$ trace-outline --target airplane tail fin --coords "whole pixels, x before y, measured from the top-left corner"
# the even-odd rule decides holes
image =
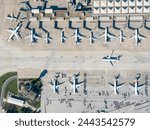
[[[119,61],[120,59],[122,56],[123,55],[119,55],[118,58]]]

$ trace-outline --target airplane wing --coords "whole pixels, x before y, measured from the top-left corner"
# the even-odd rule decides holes
[[[76,88],[78,88],[85,82],[83,81],[79,83],[76,85]]]
[[[114,66],[112,61],[110,61],[111,65]]]
[[[64,36],[64,40],[65,40],[69,37]]]
[[[105,32],[103,33],[98,37],[104,37],[105,36]]]
[[[35,35],[33,36],[35,39],[39,39],[39,37]]]
[[[142,39],[142,40],[146,38],[146,37],[140,34],[138,37],[140,38],[138,39]]]
[[[110,33],[106,34],[109,35],[107,36],[111,38],[111,39],[116,37],[116,36]]]
[[[62,84],[65,83],[65,80],[64,82],[59,83],[60,86]]]
[[[87,37],[79,33],[79,38],[82,39],[80,38],[85,38]]]
[[[114,49],[113,48],[111,55],[108,57],[112,57],[113,53],[114,53]]]
[[[133,83],[134,84],[130,83],[129,84],[134,87],[135,87],[135,84]]]
[[[17,39],[18,41],[19,39],[18,34],[16,33],[14,34]]]
[[[74,83],[70,80],[68,81],[72,84]]]
[[[52,41],[52,38],[48,38],[49,41]]]
[[[58,89],[61,85],[60,84],[56,86],[56,89]]]
[[[52,85],[54,84],[52,82],[48,82]]]
[[[124,87],[122,86],[126,83],[125,82],[117,85],[117,89],[122,88],[120,87]]]
[[[9,20],[11,20],[11,17],[9,16],[4,17]]]
[[[112,86],[113,86],[115,85],[109,82],[108,83]]]
[[[122,34],[122,38],[124,39],[128,36],[123,35]]]
[[[25,39],[29,39],[31,36],[30,35],[24,38]]]
[[[71,38],[75,36],[75,33],[72,33],[74,34],[69,37]]]
[[[134,34],[129,37],[131,39],[133,39],[135,36],[135,34]]]
[[[10,30],[5,30],[11,33],[15,32],[14,31],[13,29],[8,29]]]
[[[22,37],[20,33],[17,33],[17,34],[22,40]]]
[[[142,84],[138,86],[138,90],[142,88],[145,84],[144,82],[143,84]]]
[[[98,39],[94,37],[93,37],[94,40]]]

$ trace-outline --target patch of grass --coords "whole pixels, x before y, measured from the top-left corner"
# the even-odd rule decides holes
[[[7,73],[1,76],[0,79],[0,92],[1,94],[1,89],[5,81],[9,78],[13,76],[16,76],[17,74],[17,72],[10,72],[8,73]]]
[[[9,82],[5,90],[4,98],[8,97],[7,96],[7,93],[10,92],[16,95],[18,95],[17,81],[18,80],[11,80],[13,81]]]

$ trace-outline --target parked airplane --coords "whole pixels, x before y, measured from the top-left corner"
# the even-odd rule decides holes
[[[49,36],[49,32],[46,32],[46,36],[45,39],[44,39],[46,44],[49,44],[52,40],[53,39]]]
[[[69,78],[69,82],[72,84],[68,84],[71,88],[73,90],[73,94],[76,94],[74,93],[78,92],[78,88],[84,83],[84,81],[78,82],[78,76],[81,74],[76,74],[78,75],[74,74],[74,76],[70,78],[72,78],[72,82]]]
[[[110,40],[111,39],[117,37],[109,32],[109,28],[107,27],[106,26],[105,31],[102,35],[99,36],[101,37],[105,37],[105,43],[109,42]]]
[[[112,56],[114,51],[114,49],[111,54],[112,55],[107,56],[102,58],[102,61],[109,62],[110,62],[112,66],[114,66],[113,63],[113,62],[117,62],[120,61],[120,57],[123,55],[116,56]]]
[[[120,74],[114,78],[114,83],[107,82],[112,86],[113,86],[113,90],[115,95],[119,93],[119,91],[117,90],[120,90],[118,89],[122,87],[124,83],[119,84],[118,81],[118,80],[120,76]]]
[[[60,37],[61,39],[61,43],[64,43],[67,38],[64,34],[64,31],[61,32],[61,37]]]
[[[21,28],[22,24],[23,23],[19,23],[16,28],[7,30],[5,30],[11,33],[10,38],[9,36],[8,41],[9,43],[11,39],[12,41],[14,36],[18,39],[16,40],[19,40],[19,38],[18,36],[22,37],[20,35],[19,29]]]
[[[11,16],[10,13],[7,17],[6,15],[6,19],[10,20],[10,22],[15,21],[17,21],[19,16],[18,14],[18,16],[14,16],[14,14],[13,12]]]
[[[60,72],[56,72],[55,74],[55,78],[58,79],[60,76]]]
[[[30,4],[30,1],[23,1],[25,2],[21,2],[19,3],[23,4],[24,8],[21,8],[22,11],[30,11],[32,8]]]
[[[146,38],[146,37],[142,35],[139,33],[139,29],[137,29],[139,28],[135,29],[135,33],[129,38],[133,39],[134,38],[137,46],[138,44],[139,46],[139,44],[141,41],[142,40]]]
[[[33,45],[37,40],[37,38],[38,40],[40,36],[39,35],[35,33],[35,28],[32,28],[30,31],[30,35],[25,38],[26,39],[30,38],[30,41]]]
[[[80,35],[79,28],[76,28],[75,32],[74,32],[73,36],[70,37],[73,37],[74,35],[75,39],[75,44],[78,45],[80,44],[81,38],[85,38],[85,36],[81,34]]]
[[[97,38],[93,36],[93,32],[91,30],[90,35],[88,39],[90,40],[90,44],[92,44]]]
[[[120,39],[120,43],[123,42],[126,37],[123,33],[123,30],[120,30],[120,33],[118,37]]]
[[[133,88],[134,86],[134,91],[136,96],[139,95],[139,90],[147,83],[139,84],[139,80],[141,76],[139,74],[138,78],[136,75],[135,79],[136,78],[134,82],[135,83],[129,83]]]
[[[54,78],[56,79],[52,79],[49,83],[52,85],[52,89],[54,94],[59,92],[59,88],[65,81],[60,83],[58,80],[58,78]]]

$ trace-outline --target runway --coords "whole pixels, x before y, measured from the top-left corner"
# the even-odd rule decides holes
[[[122,56],[119,62],[113,64],[115,65],[113,67],[109,62],[105,62],[101,60],[104,56],[106,56],[110,54],[110,52],[87,52],[89,51],[83,52],[78,51],[72,52],[62,52],[42,51],[11,51],[6,51],[0,50],[0,63],[1,61],[0,68],[1,68],[5,69],[6,67],[8,70],[15,67],[17,69],[33,68],[37,69],[41,68],[51,70],[80,70],[82,67],[82,70],[100,70],[105,69],[103,70],[110,69],[115,70],[115,69],[119,70],[124,69],[148,69],[149,71],[150,59],[150,52],[134,52],[136,53],[122,51],[124,52],[115,51],[114,56],[122,55]]]

